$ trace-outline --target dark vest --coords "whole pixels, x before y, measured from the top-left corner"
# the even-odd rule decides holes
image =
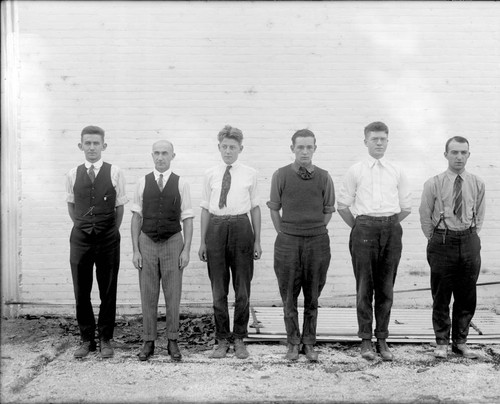
[[[111,180],[111,165],[104,162],[93,184],[89,178],[85,164],[80,165],[77,169],[75,184],[73,188],[75,200],[75,226],[85,232],[90,234],[94,231],[98,233],[115,225],[116,221],[115,209],[116,195],[116,191]]]
[[[303,180],[293,169],[291,165],[279,168],[280,174],[284,181],[281,198],[282,210],[282,217],[281,230],[286,234],[302,236],[313,236],[328,233],[324,223],[323,202],[323,198],[326,188],[327,172],[315,166],[313,178],[308,180]]]
[[[181,231],[181,226],[180,222],[181,214],[181,198],[178,186],[179,180],[179,176],[172,172],[161,193],[160,191],[153,172],[145,176],[145,186],[143,196],[143,216],[142,231],[155,242],[168,239],[173,235]]]

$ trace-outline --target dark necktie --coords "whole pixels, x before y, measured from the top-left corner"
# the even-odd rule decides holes
[[[163,174],[160,174],[159,177],[158,182],[158,186],[160,190],[160,192],[162,192],[164,187],[163,180]]]
[[[95,173],[94,169],[95,169],[94,165],[91,165],[88,171],[88,174],[90,179],[93,184],[95,180]]]
[[[462,220],[462,206],[463,202],[462,193],[462,179],[459,174],[455,180],[454,184],[453,195],[453,212],[458,219]]]
[[[232,167],[231,165],[228,165],[223,176],[222,183],[221,192],[219,202],[219,208],[221,209],[225,206],[227,206],[226,202],[227,200],[227,195],[231,185],[231,175],[229,171]]]
[[[300,166],[298,170],[298,174],[301,178],[305,180],[309,180],[312,179],[313,175],[313,173],[309,172],[305,167],[301,166]]]

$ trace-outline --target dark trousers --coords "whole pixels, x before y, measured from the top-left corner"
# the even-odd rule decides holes
[[[247,215],[227,216],[216,216],[212,215],[208,223],[206,238],[208,273],[211,282],[216,332],[216,338],[219,340],[231,337],[228,303],[229,284],[231,276],[235,295],[235,303],[233,332],[234,338],[245,338],[248,334],[250,288],[254,267],[253,255],[254,247],[254,235],[250,221]]]
[[[364,339],[371,339],[372,335],[373,311],[375,312],[376,327],[374,333],[376,338],[384,339],[388,337],[389,333],[388,329],[393,301],[393,290],[402,249],[402,228],[396,215],[390,217],[378,218],[366,216],[358,216],[351,232],[349,245],[356,282],[357,303],[358,337]],[[375,306],[373,310],[373,299]]]
[[[435,233],[429,242],[427,248],[427,259],[431,269],[431,288],[433,300],[433,309],[432,320],[437,344],[444,345],[449,344],[450,330],[453,343],[465,343],[468,335],[470,323],[474,315],[476,307],[476,285],[480,270],[481,262],[480,251],[481,247],[479,238],[476,232],[464,232],[464,235],[446,235]],[[450,305],[452,294],[454,298],[452,320],[450,320]]]
[[[120,258],[120,235],[117,228],[113,227],[97,234],[89,234],[73,227],[70,238],[70,260],[76,304],[76,316],[80,331],[82,340],[87,341],[94,339],[96,326],[91,300],[91,293],[93,281],[93,267],[95,266],[101,304],[100,305],[98,320],[98,333],[100,338],[107,340],[112,339],[115,323],[116,305],[117,283]]]
[[[326,277],[331,257],[330,246],[330,240],[328,234],[309,237],[295,236],[279,233],[275,241],[274,256],[274,268],[278,281],[280,293],[283,303],[284,319],[287,336],[287,342],[291,344],[316,344],[317,317],[318,311],[318,300],[326,281]],[[297,300],[302,288],[304,299],[303,331],[301,336],[298,318]]]

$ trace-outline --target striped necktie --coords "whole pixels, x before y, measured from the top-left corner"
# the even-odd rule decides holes
[[[219,202],[219,208],[221,209],[225,206],[227,206],[227,195],[229,191],[231,184],[231,175],[229,171],[232,167],[231,165],[228,165],[223,176],[221,191]]]
[[[163,174],[160,174],[159,177],[158,182],[158,186],[160,190],[160,192],[162,192],[164,187],[163,180]]]
[[[89,169],[88,172],[89,177],[92,183],[94,183],[96,177],[95,172],[95,168],[93,164],[92,164]]]
[[[453,212],[458,219],[462,220],[462,208],[463,204],[462,191],[462,179],[459,174],[455,180],[454,184],[453,195]]]

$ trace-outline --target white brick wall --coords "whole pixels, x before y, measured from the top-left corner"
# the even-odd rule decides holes
[[[245,137],[241,160],[259,169],[263,219],[263,256],[256,266],[252,299],[262,305],[280,301],[272,263],[275,234],[266,205],[273,170],[292,161],[290,138],[294,131],[307,126],[317,134],[318,144],[315,162],[330,172],[337,187],[350,164],[366,156],[362,128],[371,121],[382,120],[390,126],[390,142],[387,156],[405,165],[413,183],[413,213],[404,223],[404,249],[396,290],[428,286],[428,271],[425,259],[425,240],[419,228],[418,207],[423,182],[447,166],[442,152],[447,138],[462,134],[470,139],[472,156],[467,167],[487,182],[487,215],[483,233],[483,273],[479,281],[499,280],[500,193],[498,156],[500,152],[500,7],[495,2],[186,2],[24,2],[17,2],[19,21],[19,142],[21,186],[20,215],[21,234],[20,281],[21,300],[31,302],[73,304],[68,238],[71,226],[65,202],[64,173],[82,161],[83,155],[77,148],[81,128],[92,123],[106,129],[108,146],[104,158],[125,170],[128,196],[132,199],[135,181],[151,169],[150,147],[154,141],[166,137],[174,143],[177,155],[172,167],[190,183],[196,214],[191,262],[185,273],[183,303],[210,303],[211,297],[205,265],[198,260],[200,187],[204,170],[219,161],[215,135],[227,123],[242,129]],[[354,298],[337,298],[355,291],[347,245],[348,229],[336,213],[330,225],[332,260],[322,303],[353,304]],[[122,228],[122,258],[118,295],[119,305],[139,305],[137,273],[131,264],[130,217],[129,203]],[[395,305],[429,305],[431,292],[397,295]],[[480,293],[479,304],[491,304]]]

